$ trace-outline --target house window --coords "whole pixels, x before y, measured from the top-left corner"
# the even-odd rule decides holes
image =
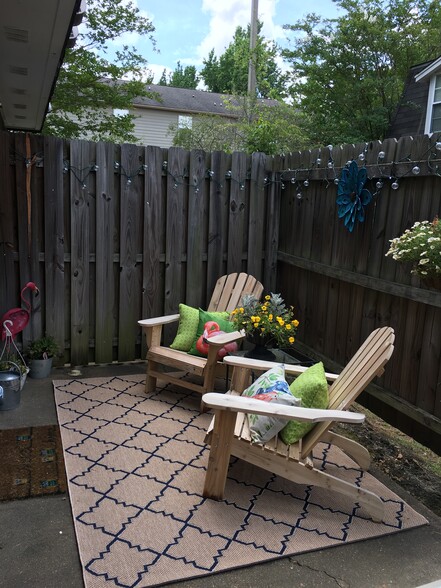
[[[432,78],[429,91],[428,108],[425,133],[441,132],[441,75],[437,75]]]
[[[181,129],[191,129],[192,127],[192,118],[191,116],[179,115],[178,118],[178,128]]]

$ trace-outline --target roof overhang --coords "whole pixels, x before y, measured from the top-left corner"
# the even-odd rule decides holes
[[[419,72],[415,77],[415,81],[418,82],[424,81],[430,78],[441,71],[441,55],[440,57],[431,62],[428,66]]]
[[[81,0],[0,0],[0,10],[2,15],[0,29],[0,127],[9,130],[39,132],[42,128],[56,81],[66,48],[74,44],[76,35],[76,27],[81,21],[84,12],[85,2]]]

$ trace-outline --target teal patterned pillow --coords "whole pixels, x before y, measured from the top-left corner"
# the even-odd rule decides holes
[[[290,386],[290,390],[293,395],[300,399],[300,406],[307,408],[327,409],[329,404],[328,387],[324,367],[322,361],[310,367],[293,381]],[[315,423],[311,423],[295,421],[289,421],[281,431],[279,435],[283,442],[289,445],[295,443],[305,435],[314,427]]]
[[[242,393],[242,396],[247,396],[267,402],[272,402],[292,406],[298,406],[300,401],[291,394],[288,384],[285,379],[285,371],[283,363],[269,370],[262,375]],[[275,436],[286,424],[287,420],[274,416],[247,414],[251,438],[253,443],[265,443]]]

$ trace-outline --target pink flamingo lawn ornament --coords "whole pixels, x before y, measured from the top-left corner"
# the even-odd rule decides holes
[[[5,340],[9,332],[13,339],[14,337],[26,327],[30,320],[31,306],[30,302],[24,297],[25,292],[29,289],[37,294],[38,296],[39,290],[35,283],[31,282],[28,282],[21,291],[21,299],[27,307],[26,309],[17,307],[18,308],[13,308],[7,311],[0,320],[0,324],[2,325],[2,340]]]

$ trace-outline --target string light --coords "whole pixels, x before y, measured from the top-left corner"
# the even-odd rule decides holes
[[[376,194],[383,188],[386,182],[390,182],[391,189],[398,190],[404,177],[420,176],[424,168],[425,175],[435,175],[441,178],[441,166],[440,162],[441,140],[432,141],[426,152],[415,158],[408,156],[398,161],[386,161],[386,152],[382,150],[377,153],[376,163],[366,164],[368,151],[368,143],[365,144],[365,148],[357,157],[358,161],[363,163],[368,173],[368,180],[373,181],[376,189]],[[319,180],[325,183],[326,187],[333,184],[338,187],[341,167],[335,167],[333,156],[333,146],[329,145],[325,147],[329,152],[324,164],[325,168],[320,168],[323,158],[320,154],[308,165],[301,164],[295,169],[289,168],[281,171],[273,176],[268,175],[264,177],[263,188],[276,184],[283,190],[290,185],[294,191],[296,198],[300,200],[303,198],[302,190],[310,187],[311,181]],[[171,177],[173,188],[176,189],[180,186],[190,186],[198,194],[204,181],[208,180],[220,189],[224,186],[215,176],[215,171],[209,168],[205,170],[204,176],[199,178],[195,177],[190,182],[188,172],[185,168],[181,174],[172,174],[168,168],[168,160],[163,160],[162,165],[162,171]],[[72,166],[68,160],[64,159],[62,170],[63,174],[70,173],[72,177],[76,178],[83,190],[87,189],[87,179],[90,174],[99,172],[100,168],[96,162],[82,168]],[[115,172],[125,178],[127,187],[132,186],[135,178],[149,170],[148,164],[142,164],[134,170],[124,170],[120,161],[114,161],[113,165]],[[16,161],[22,161],[26,168],[35,165],[43,166],[44,158],[40,152],[27,157],[11,149],[10,154],[12,159]],[[237,183],[239,191],[245,191],[248,181],[255,181],[251,176],[250,171],[242,178],[233,176],[233,172],[230,168],[225,174],[225,179]],[[402,164],[406,164],[405,172],[397,175],[397,169],[402,170]],[[346,165],[350,165],[351,161],[347,161]]]

